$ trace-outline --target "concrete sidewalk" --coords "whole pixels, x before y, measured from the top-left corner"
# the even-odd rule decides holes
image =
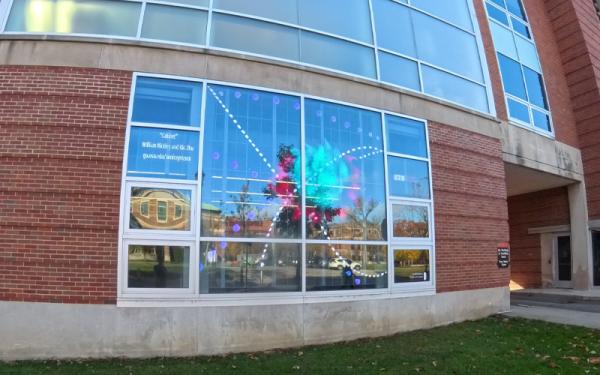
[[[578,311],[554,307],[541,306],[511,305],[511,311],[505,314],[506,316],[540,320],[546,321],[554,323],[572,325],[586,327],[596,329],[600,329],[600,313],[584,311]]]

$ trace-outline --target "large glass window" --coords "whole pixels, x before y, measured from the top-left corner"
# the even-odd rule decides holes
[[[292,293],[399,287],[398,267],[414,267],[408,277],[420,288],[432,288],[429,263],[423,263],[424,256],[398,264],[396,250],[400,245],[427,249],[427,261],[433,248],[431,193],[426,125],[423,121],[303,96],[214,83],[150,78],[140,75],[136,79],[132,113],[128,126],[127,170],[124,174],[125,204],[123,208],[123,259],[127,281],[122,293],[135,298],[152,297],[156,289],[169,289],[166,293],[193,298],[211,294]],[[173,92],[178,93],[178,105],[173,104]],[[162,106],[168,110],[167,115],[158,111]],[[191,106],[197,96],[200,106]],[[203,119],[197,125],[190,118]]]
[[[521,0],[487,0],[486,5],[493,39],[497,53],[507,104],[510,119],[519,124],[527,126],[545,133],[552,133],[551,118],[542,75],[540,62]]]
[[[291,292],[299,292],[302,288],[301,248],[299,244],[264,243],[248,242],[230,242],[221,241],[217,242],[201,242],[200,279],[200,294],[226,293]]]
[[[148,4],[145,10],[142,30],[141,35],[144,38],[194,44],[200,45],[204,45],[206,40],[206,32],[208,12],[199,10],[153,4]]]
[[[388,284],[387,259],[387,246],[369,245],[334,245],[317,244],[313,245],[307,245],[306,284],[307,291],[386,288]]]
[[[127,250],[127,272],[128,276],[127,283],[127,288],[158,289],[185,289],[189,288],[189,284],[190,246],[146,245],[129,244]]]
[[[127,37],[136,37],[138,24],[135,20],[139,19],[141,8],[141,3],[124,1],[102,0],[14,0],[5,31],[18,32],[47,33],[92,34]]]
[[[300,234],[301,210],[300,109],[300,99],[289,95],[275,94],[262,91],[236,88],[208,84],[203,156],[202,206],[202,235],[208,237],[225,236],[229,237],[288,238],[298,238]]]
[[[385,200],[383,141],[381,118],[379,113],[359,109],[315,100],[306,100],[305,108],[306,158],[306,209],[307,237],[315,239],[354,240],[386,240],[382,225],[386,217]]]
[[[469,0],[272,0],[173,0],[156,2],[148,0],[14,0],[8,16],[4,33],[58,33],[141,40],[156,43],[169,43],[240,52],[308,65],[362,77],[417,91],[483,112],[490,112],[488,81],[482,68],[481,46]],[[514,58],[521,54],[523,64],[539,72],[534,46],[529,40],[527,20],[519,16],[513,5],[506,6],[502,1],[502,8],[495,4],[490,9],[496,19],[506,18],[504,28],[507,23],[521,36],[515,40],[510,34],[510,45],[514,50]],[[173,105],[183,104],[185,94],[172,95]],[[152,95],[161,95],[163,88],[149,90]],[[161,107],[149,104],[146,111]],[[154,116],[160,118],[161,111],[155,110]],[[165,110],[165,118],[171,114],[170,110]]]

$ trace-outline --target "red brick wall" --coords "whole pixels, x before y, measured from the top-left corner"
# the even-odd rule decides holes
[[[498,269],[497,264],[497,244],[509,241],[508,218],[504,172],[500,141],[495,139],[440,124],[430,123],[429,127],[435,207],[437,286],[439,292],[508,286],[510,273],[509,269]]]
[[[527,234],[530,228],[559,225],[566,225],[570,223],[569,201],[567,188],[564,187],[510,197],[508,199],[508,208],[510,228],[511,248],[511,286],[529,288],[541,287],[541,251],[540,234]]]
[[[600,219],[600,23],[592,1],[582,0],[545,0],[545,5],[554,30],[566,79],[576,122],[579,143],[582,153],[588,198],[589,215],[591,219]]]
[[[0,236],[2,243],[0,254],[0,300],[90,303],[114,303],[116,299],[117,255],[121,171],[125,128],[132,73],[90,69],[2,66],[0,70],[0,138],[4,142],[0,152]]]

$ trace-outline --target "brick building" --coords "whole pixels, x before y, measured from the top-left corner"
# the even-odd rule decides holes
[[[509,309],[509,288],[547,287],[587,289],[600,285],[600,122],[600,23],[593,0],[350,0],[268,0],[253,2],[230,0],[119,1],[115,0],[13,0],[0,2],[0,233],[4,241],[0,256],[0,359],[211,354],[323,343],[429,327],[486,316]],[[499,249],[510,243],[510,268],[499,266]]]

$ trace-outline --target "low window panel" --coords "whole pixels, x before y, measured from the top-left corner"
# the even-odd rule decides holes
[[[420,282],[425,282],[430,281],[431,276],[430,265],[430,257],[429,250],[394,250],[394,280],[396,284]]]
[[[189,275],[190,247],[184,246],[152,245],[137,245],[133,244],[128,246],[128,288],[135,288],[184,289],[189,288]]]

